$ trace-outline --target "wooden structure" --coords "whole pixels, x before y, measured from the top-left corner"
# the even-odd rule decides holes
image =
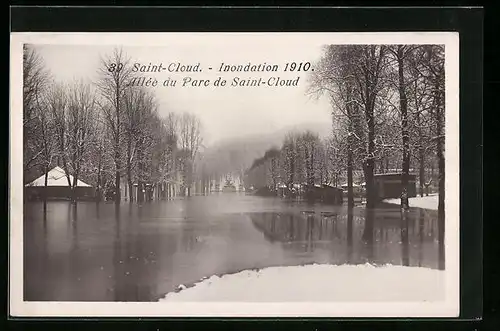
[[[377,196],[379,200],[390,198],[400,198],[402,191],[402,173],[391,173],[389,174],[378,174],[374,175],[374,183]],[[416,197],[416,175],[412,174],[409,174],[408,179],[408,197]]]
[[[356,197],[360,197],[364,196],[365,192],[365,188],[363,184],[357,184],[353,183],[353,196]],[[348,193],[348,185],[349,184],[345,183],[340,186],[342,188],[344,195],[347,195]]]
[[[339,205],[343,203],[343,189],[335,187],[323,184],[324,185],[316,185],[309,187],[308,185],[304,185],[303,190],[304,188],[304,195],[307,200],[322,202],[326,204],[330,204]]]
[[[33,181],[25,185],[25,191],[24,189],[25,197],[29,200],[41,200],[45,197],[52,200],[56,199],[70,199],[72,195],[72,191],[70,186],[68,183],[68,176],[72,184],[74,180],[72,175],[67,176],[64,170],[57,166],[49,171],[47,174],[47,185],[45,186],[46,175],[44,174]],[[75,188],[74,189],[75,198],[81,200],[93,199],[95,196],[95,189],[90,185],[80,180],[78,180]]]

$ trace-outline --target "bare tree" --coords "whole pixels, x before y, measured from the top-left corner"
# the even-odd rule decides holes
[[[424,64],[426,53],[425,47],[418,47],[408,59],[409,70],[411,75],[410,88],[409,89],[413,119],[411,127],[413,131],[413,142],[410,144],[416,147],[414,158],[418,160],[419,176],[419,188],[420,194],[423,198],[425,191],[428,195],[428,188],[433,179],[431,175],[426,181],[426,167],[429,160],[433,164],[432,158],[428,159],[435,144],[432,138],[432,129],[433,117],[432,119],[433,85],[423,72],[427,71]]]
[[[95,129],[91,146],[91,150],[88,154],[89,156],[85,162],[85,166],[82,170],[85,177],[90,178],[95,185],[96,191],[96,201],[102,201],[103,188],[105,187],[106,178],[110,176],[110,171],[112,167],[112,159],[109,153],[109,140],[107,137],[108,132],[105,124],[102,118],[102,114],[96,110],[95,115]]]
[[[61,87],[55,90],[52,98],[51,107],[57,127],[58,148],[59,146],[58,154],[61,159],[71,193],[71,198],[74,203],[76,200],[76,190],[82,169],[88,157],[96,127],[96,99],[94,94],[89,85],[80,81],[75,83],[69,87],[69,91],[66,95]],[[73,177],[72,183],[70,175]]]
[[[33,112],[39,105],[39,99],[42,93],[45,89],[46,84],[48,83],[50,78],[49,73],[45,67],[44,61],[37,51],[30,45],[25,44],[23,47],[23,123],[26,124],[33,118]]]
[[[36,98],[37,105],[34,109],[32,114],[35,131],[31,131],[32,136],[30,137],[32,140],[31,144],[36,148],[34,149],[40,151],[38,164],[42,166],[43,171],[45,175],[44,186],[45,187],[43,197],[45,202],[47,197],[46,193],[46,188],[48,184],[48,174],[49,170],[57,151],[56,151],[55,128],[53,114],[50,110],[50,104],[49,93],[44,93],[43,95]]]
[[[153,150],[155,143],[154,123],[157,116],[157,108],[156,101],[153,94],[152,94],[145,91],[140,93],[140,98],[136,101],[138,102],[137,115],[138,119],[137,123],[136,142],[136,152],[137,174],[138,192],[137,201],[140,202],[144,201],[146,190],[145,184],[151,181],[151,170]]]
[[[301,152],[301,157],[304,161],[304,167],[303,172],[304,172],[307,185],[307,194],[310,198],[310,194],[312,191],[316,182],[315,171],[317,160],[315,157],[317,150],[319,147],[319,137],[315,134],[310,131],[307,131],[299,136],[298,144]]]
[[[406,211],[409,207],[408,196],[409,173],[410,167],[410,135],[407,92],[408,86],[407,78],[405,77],[408,60],[415,48],[415,46],[409,45],[395,45],[387,48],[394,58],[397,65],[397,86],[399,97],[399,109],[401,117],[402,156],[402,179],[401,208]]]
[[[439,191],[438,206],[438,215],[439,231],[438,235],[440,243],[444,243],[445,209],[445,166],[444,143],[445,133],[444,129],[445,119],[445,81],[444,58],[444,47],[440,45],[430,45],[425,47],[426,53],[424,64],[426,68],[428,79],[432,82],[433,110],[435,125],[435,136],[431,139],[436,141],[436,153],[438,160],[438,169],[439,173],[438,180]]]
[[[152,120],[152,127],[154,138],[154,145],[152,149],[152,170],[154,173],[153,177],[156,184],[157,190],[158,198],[165,198],[171,195],[171,189],[172,185],[175,180],[175,164],[174,159],[177,146],[177,139],[175,123],[176,117],[174,113],[169,113],[166,118],[162,118],[155,116]]]
[[[345,142],[345,137],[344,133],[339,130],[335,130],[325,143],[327,151],[328,157],[328,165],[330,168],[330,182],[332,186],[338,187],[340,182],[342,179],[342,173],[345,168],[346,170],[346,159],[345,157],[346,153],[345,148],[347,145]],[[347,160],[347,168],[349,171],[349,160]],[[352,179],[351,181],[351,192],[352,190]],[[351,171],[351,177],[352,175],[352,169]],[[352,203],[353,206],[353,200]]]
[[[39,128],[38,125],[41,124],[39,116],[45,116],[42,109],[44,106],[42,101],[44,92],[46,92],[46,87],[50,80],[50,74],[46,68],[43,59],[33,46],[25,44],[23,47],[23,144],[23,163],[24,175],[26,176],[32,168],[38,165],[37,160],[44,152],[44,146],[37,143],[39,139],[38,134],[49,127]],[[46,118],[42,118],[42,122],[46,124]],[[45,159],[42,163],[46,163]]]
[[[292,192],[293,186],[297,180],[296,171],[297,173],[297,161],[298,157],[297,138],[297,134],[293,132],[289,132],[285,137],[282,148],[282,155],[283,173],[284,171],[283,177],[287,186],[289,191]]]
[[[68,136],[67,127],[68,97],[65,91],[66,87],[62,84],[54,83],[51,87],[47,95],[46,101],[46,105],[52,116],[54,123],[55,136],[57,148],[57,162],[58,164],[62,163],[64,169],[68,169],[67,163],[66,152],[68,148],[67,137]],[[72,183],[68,183],[70,187]]]
[[[280,149],[272,148],[265,152],[264,158],[267,167],[266,172],[267,182],[267,186],[270,187],[273,193],[276,193],[280,179],[280,170],[279,172],[280,164]]]
[[[361,99],[362,93],[357,83],[360,78],[360,71],[356,69],[359,64],[356,60],[360,61],[359,54],[360,51],[358,46],[343,45],[329,45],[324,48],[324,53],[311,77],[309,94],[319,97],[325,94],[329,96],[332,106],[332,128],[336,131],[340,131],[344,129],[345,134],[347,169],[348,205],[351,209],[354,205],[353,180],[354,158],[355,150],[363,141],[363,130],[360,124],[363,119],[360,109],[363,104]],[[336,153],[340,153],[342,146],[336,146]],[[345,140],[336,138],[336,142]]]
[[[318,148],[316,149],[315,160],[317,160],[315,167],[315,177],[318,178],[318,183],[322,185],[325,184],[330,184],[331,179],[330,172],[331,168],[329,162],[330,157],[329,154],[330,150],[328,147],[328,140],[323,139],[318,142]]]
[[[174,189],[174,184],[176,180],[176,158],[178,138],[178,118],[175,113],[169,113],[167,117],[164,122],[165,130],[166,130],[164,139],[166,148],[163,157],[162,175],[165,180],[167,180],[167,191],[169,196],[175,194]]]
[[[378,95],[383,86],[382,76],[384,71],[386,54],[386,46],[382,45],[355,45],[352,55],[356,58],[356,65],[354,73],[354,78],[357,85],[365,117],[368,132],[366,157],[363,166],[366,184],[366,207],[369,209],[375,207],[376,201],[376,193],[374,183],[375,151],[375,108]]]
[[[183,189],[187,189],[187,195],[191,196],[191,186],[193,182],[192,175],[194,171],[196,157],[203,140],[201,134],[201,123],[198,117],[193,114],[185,113],[179,118],[179,140],[180,148],[183,152],[181,157],[183,164]]]
[[[115,200],[119,205],[121,198],[121,193],[120,189],[122,166],[122,148],[121,141],[123,133],[122,115],[122,110],[124,95],[126,90],[132,79],[132,68],[129,60],[121,49],[115,49],[113,53],[101,59],[101,65],[98,70],[99,78],[97,86],[103,99],[101,106],[107,126],[110,130],[114,155],[115,171],[115,189],[116,191]]]
[[[129,197],[130,202],[134,201],[133,186],[133,173],[134,157],[136,154],[136,144],[140,134],[141,134],[140,129],[141,113],[146,92],[142,89],[132,87],[128,87],[125,91],[123,97],[123,128],[124,138],[126,145],[125,158],[126,156],[126,172],[128,185]]]

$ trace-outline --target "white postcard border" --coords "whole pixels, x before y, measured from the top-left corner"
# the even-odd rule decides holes
[[[10,237],[9,272],[10,315],[18,317],[54,316],[59,317],[102,317],[106,316],[121,317],[163,317],[186,316],[211,317],[436,317],[457,317],[459,312],[459,222],[460,218],[459,197],[460,188],[459,173],[459,38],[458,32],[420,32],[374,33],[15,33],[11,33],[10,98],[10,136],[9,221]],[[23,149],[22,120],[22,47],[24,43],[44,44],[153,46],[173,44],[180,46],[195,43],[217,43],[226,46],[243,38],[256,38],[263,43],[294,43],[303,45],[336,44],[445,44],[446,109],[445,122],[446,137],[445,144],[446,176],[445,239],[446,297],[444,301],[417,303],[400,302],[384,303],[380,302],[282,303],[243,303],[239,302],[211,303],[170,303],[162,302],[140,303],[103,302],[23,302],[23,194],[22,165]]]

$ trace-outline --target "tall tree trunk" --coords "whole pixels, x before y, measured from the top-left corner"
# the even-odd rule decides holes
[[[137,202],[140,203],[144,202],[144,193],[145,189],[143,179],[143,163],[142,159],[143,157],[143,153],[140,147],[142,146],[138,146],[137,152],[138,168],[138,175],[137,198]]]
[[[401,180],[402,184],[401,201],[401,208],[404,210],[408,210],[409,206],[408,197],[408,188],[409,176],[410,160],[409,143],[410,145],[409,137],[408,122],[407,103],[406,90],[404,76],[404,47],[406,46],[399,45],[397,51],[398,70],[399,82],[400,112],[401,110],[401,123],[402,145],[403,149],[402,158],[403,156],[402,165],[402,176]]]
[[[352,151],[348,151],[347,175],[348,193],[348,208],[351,209],[354,207],[354,203],[353,182],[353,168],[352,155]]]
[[[71,189],[71,199],[72,203],[76,204],[77,197],[78,177],[79,171],[77,170],[73,178],[73,183]]]
[[[277,169],[275,168],[277,168],[275,159],[274,158],[271,160],[272,168],[272,175],[273,187],[276,195],[277,193],[277,185],[278,185],[277,181],[277,177],[276,173]]]
[[[354,206],[353,180],[353,168],[352,137],[352,132],[353,128],[352,121],[350,106],[347,106],[349,126],[349,133],[347,139],[347,173],[348,195],[348,204],[349,212],[352,213],[352,209]]]
[[[116,191],[115,200],[116,204],[120,204],[121,198],[121,173],[120,175],[121,167],[120,139],[121,124],[120,115],[121,117],[120,110],[120,104],[121,100],[120,96],[122,89],[119,77],[116,80],[115,98],[116,122],[116,132],[115,153],[116,175],[115,181]]]
[[[133,201],[133,188],[132,167],[132,156],[131,139],[129,134],[129,138],[127,142],[127,177],[129,196],[129,202],[132,203]]]
[[[115,180],[115,202],[116,204],[120,204],[121,198],[121,192],[120,188],[121,178],[120,170],[121,166],[121,162],[119,161],[120,157],[120,154],[118,150],[120,145],[116,144],[115,147],[115,163],[116,167]]]
[[[99,202],[101,201],[101,181],[101,155],[99,158],[98,164],[97,181],[97,192],[96,201]]]
[[[48,168],[46,164],[45,166],[45,174],[44,183],[43,196],[42,196],[44,204],[44,208],[46,208],[47,196],[48,177]]]
[[[138,180],[137,193],[137,202],[140,204],[144,202],[144,184],[141,179]]]
[[[425,174],[425,152],[423,147],[421,143],[419,150],[419,188],[421,197],[424,197]]]
[[[439,95],[437,99],[436,112],[437,141],[436,148],[438,163],[438,188],[439,192],[438,203],[438,236],[440,256],[443,256],[443,259],[440,259],[440,266],[444,269],[444,244],[445,222],[445,165],[443,128],[444,119],[443,112],[441,108],[441,95]],[[436,91],[440,91],[439,87]]]
[[[373,45],[364,50],[369,59],[365,62],[364,77],[364,90],[365,100],[364,102],[366,119],[368,131],[368,145],[367,158],[364,167],[366,186],[366,193],[367,197],[366,208],[370,209],[375,207],[377,202],[378,196],[375,185],[374,180],[375,154],[375,123],[374,112],[377,95],[378,80],[379,80],[381,72],[381,66],[384,56],[384,46],[380,46],[379,54],[377,56],[376,51],[377,47]]]
[[[417,81],[415,81],[415,103],[416,119],[416,123],[418,128],[419,142],[419,175],[419,189],[421,197],[424,197],[425,191],[427,191],[425,167],[425,150],[424,145],[426,140],[424,134],[422,127],[423,125],[422,120],[422,116],[417,95]]]
[[[367,111],[368,137],[368,155],[364,167],[365,176],[366,184],[366,208],[374,208],[376,205],[376,201],[377,197],[376,190],[374,183],[374,163],[375,141],[374,143],[375,135],[374,110],[374,100],[369,103]]]
[[[435,160],[434,157],[431,163],[431,176],[432,186],[434,186],[434,184],[436,181],[434,180],[435,176]]]
[[[309,176],[308,180],[311,186],[314,188],[315,182],[314,163],[314,147],[311,147],[310,159],[310,163]]]

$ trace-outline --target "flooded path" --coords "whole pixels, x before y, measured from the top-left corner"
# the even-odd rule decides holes
[[[24,299],[30,301],[156,301],[181,284],[190,284],[215,274],[234,273],[246,269],[314,263],[343,264],[356,264],[367,263],[418,266],[437,269],[443,264],[444,257],[439,256],[437,212],[415,208],[411,210],[407,220],[402,220],[398,206],[387,205],[368,214],[364,208],[356,208],[349,214],[345,206],[310,205],[234,193],[219,194],[145,203],[142,207],[124,202],[117,209],[113,203],[78,202],[76,208],[67,202],[48,202],[46,214],[41,203],[26,203],[24,213]]]

